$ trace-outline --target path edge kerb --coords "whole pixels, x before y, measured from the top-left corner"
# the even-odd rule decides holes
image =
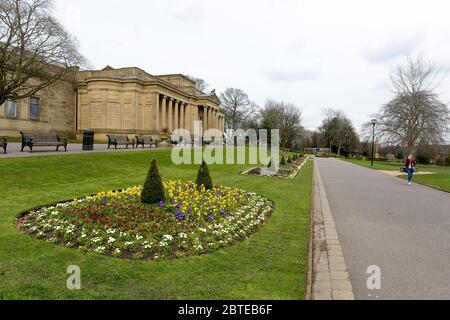
[[[310,204],[311,202],[310,211],[310,233],[308,247],[308,260],[307,275],[305,300],[312,300],[312,296],[313,274],[313,252],[314,230],[314,179],[315,181],[314,174],[314,169],[317,164],[314,159],[310,159],[313,167],[313,172],[310,183],[311,183]]]
[[[341,244],[337,232],[336,227],[328,201],[317,161],[317,159],[314,159],[313,207],[313,219],[312,223],[313,231],[312,258],[312,275],[308,281],[308,285],[311,281],[311,300],[354,300],[354,294]]]

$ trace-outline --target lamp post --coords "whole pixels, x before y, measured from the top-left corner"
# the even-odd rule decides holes
[[[375,143],[375,127],[377,123],[377,120],[375,119],[374,118],[371,122],[373,126],[373,132],[372,149],[371,165],[373,168],[374,164],[374,159]]]

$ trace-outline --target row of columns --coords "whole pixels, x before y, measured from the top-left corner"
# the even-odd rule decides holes
[[[220,114],[218,109],[206,106],[204,106],[203,126],[205,131],[209,129],[217,129],[221,131],[224,131],[224,119],[223,115]]]
[[[182,101],[163,95],[157,95],[156,118],[156,130],[159,132],[166,128],[167,128],[171,134],[175,129],[182,128],[192,131],[193,130],[192,113],[196,122],[201,119],[199,117],[198,107]],[[218,129],[224,132],[224,116],[220,113],[218,109],[207,106],[203,106],[203,130],[205,131],[209,129]]]
[[[191,129],[191,110],[192,106],[187,103],[167,96],[161,95],[161,106],[159,106],[159,95],[157,99],[158,103],[156,110],[156,129],[158,132],[166,128],[171,132],[178,128],[185,128],[189,130]]]

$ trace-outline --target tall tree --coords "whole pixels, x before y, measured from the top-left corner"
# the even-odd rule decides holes
[[[51,12],[52,4],[51,0],[0,0],[0,105],[8,99],[22,99],[33,95],[40,90],[50,85],[70,72],[70,67],[82,65],[85,61],[77,48],[77,42],[72,35],[65,31],[62,25],[56,21]]]
[[[264,108],[260,110],[261,128],[269,130],[276,129],[280,130],[280,140],[283,148],[292,148],[294,147],[299,148],[301,144],[301,137],[303,129],[301,125],[302,117],[302,111],[295,105],[291,103],[280,102],[268,99],[265,104]]]
[[[359,139],[351,122],[345,115],[342,111],[338,110],[330,109],[325,109],[324,114],[324,119],[322,125],[319,129],[323,139],[324,144],[331,148],[335,147],[337,150],[337,152],[340,156],[343,149],[346,153],[350,153],[355,151],[358,145]]]
[[[221,103],[224,110],[225,116],[225,124],[226,128],[235,130],[239,129],[241,125],[250,119],[255,113],[258,107],[255,103],[250,100],[248,96],[243,90],[234,88],[227,88],[220,96]]]
[[[405,148],[405,154],[413,153],[419,143],[423,144],[438,145],[442,144],[445,140],[445,136],[449,131],[450,111],[446,104],[440,101],[437,91],[439,83],[440,70],[433,64],[425,61],[420,57],[415,59],[409,58],[406,64],[397,67],[391,74],[392,91],[394,95],[393,99],[383,106],[379,112],[375,116],[378,122],[377,127],[377,133],[380,138],[391,144],[399,144]],[[364,127],[368,130],[372,128],[371,124],[367,123]]]

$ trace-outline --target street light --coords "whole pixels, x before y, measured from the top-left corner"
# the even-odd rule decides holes
[[[373,133],[372,150],[371,165],[373,168],[374,164],[374,160],[375,138],[375,127],[377,123],[377,119],[372,119],[371,124],[372,122],[373,128]]]

